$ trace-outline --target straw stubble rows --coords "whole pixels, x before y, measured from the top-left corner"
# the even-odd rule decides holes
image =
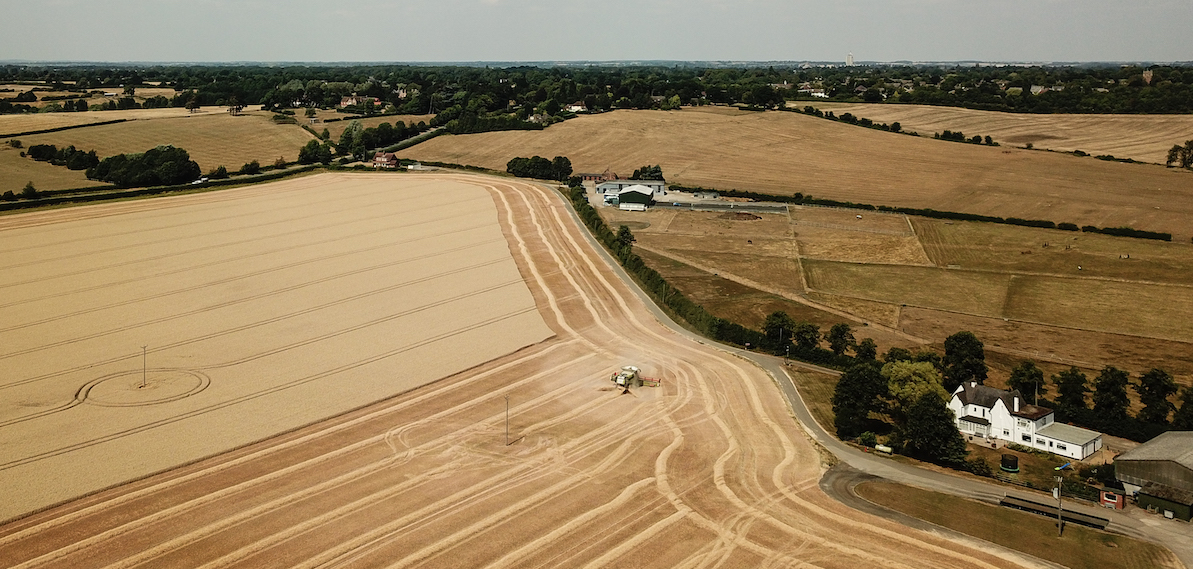
[[[462,175],[383,179],[394,188],[435,179],[438,188],[454,185],[482,189],[496,207],[496,220],[551,338],[393,398],[253,444],[15,521],[0,529],[0,562],[7,566],[127,567],[132,566],[453,566],[488,567],[623,566],[998,567],[1015,565],[995,552],[979,551],[849,510],[820,492],[820,456],[793,419],[769,376],[749,363],[663,328],[590,245],[555,191],[528,184]],[[633,362],[662,385],[625,395],[609,388],[608,371]],[[505,438],[506,396],[509,400],[510,445]]]

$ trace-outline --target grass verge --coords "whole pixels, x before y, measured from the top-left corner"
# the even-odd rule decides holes
[[[1040,516],[889,482],[868,482],[859,485],[855,491],[865,499],[880,505],[952,530],[1075,569],[1181,567],[1180,563],[1171,552],[1155,544],[1071,524],[1066,526],[1063,537],[1056,537],[1055,521]]]

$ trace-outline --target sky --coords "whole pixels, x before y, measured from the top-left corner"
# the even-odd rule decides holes
[[[717,61],[843,61],[851,51],[857,61],[1165,62],[1193,60],[1193,0],[586,0],[377,0],[342,2],[302,0],[0,0],[0,60],[144,62],[308,62],[599,61],[646,60]]]

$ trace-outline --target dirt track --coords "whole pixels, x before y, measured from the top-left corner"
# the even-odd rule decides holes
[[[686,340],[658,324],[588,244],[556,193],[526,184],[482,177],[445,175],[438,177],[481,187],[490,192],[514,257],[554,338],[392,399],[210,459],[88,497],[0,527],[0,565],[22,567],[237,566],[534,567],[576,566],[675,567],[1009,567],[1012,561],[850,510],[825,496],[817,484],[822,471],[819,456],[792,418],[775,386],[762,370],[723,352]],[[662,379],[662,386],[621,395],[609,388],[608,372],[629,362]],[[510,446],[504,439],[506,395],[509,399]]]

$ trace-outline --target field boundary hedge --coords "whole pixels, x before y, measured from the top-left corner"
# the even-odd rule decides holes
[[[685,186],[678,184],[670,184],[669,188],[677,191],[692,192],[709,191],[716,192],[721,196],[800,205],[822,206],[896,213],[939,219],[982,222],[1071,231],[1079,231],[1125,237],[1166,241],[1172,242],[1172,233],[1140,230],[1129,227],[1104,228],[1088,225],[1079,228],[1076,224],[1065,222],[1058,223],[1048,220],[1026,219],[1014,217],[1002,217],[931,209],[867,204],[814,197],[797,192],[792,195],[776,195],[750,191],[732,190],[720,190],[695,186]]]
[[[57,132],[74,129],[115,124],[129,121],[133,119],[122,118],[106,121],[76,125],[72,125],[47,129],[36,130],[10,134],[0,134],[0,139]]]
[[[162,194],[168,194],[186,191],[204,190],[233,185],[251,184],[279,179],[298,174],[308,172],[321,167],[321,165],[309,165],[293,169],[276,171],[254,176],[213,180],[200,184],[186,184],[117,190],[101,193],[62,195],[61,196],[11,202],[0,202],[0,211],[9,211],[61,204],[95,202]],[[56,192],[81,192],[85,189],[59,190]]]

